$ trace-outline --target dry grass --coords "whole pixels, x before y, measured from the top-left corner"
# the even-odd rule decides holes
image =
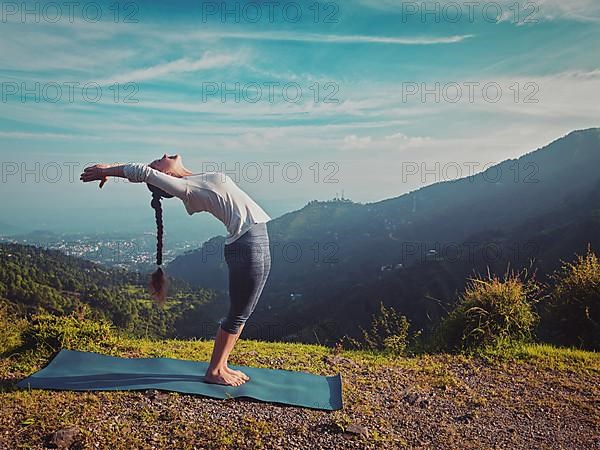
[[[535,447],[592,448],[599,445],[600,423],[596,401],[600,396],[597,380],[600,373],[600,356],[595,353],[537,345],[521,345],[502,351],[497,349],[477,356],[440,354],[390,358],[379,352],[361,351],[340,351],[313,345],[251,341],[241,339],[231,358],[231,364],[305,371],[323,375],[342,373],[345,409],[333,412],[310,410],[239,399],[225,401],[167,392],[156,396],[143,392],[78,392],[16,389],[13,383],[42,367],[48,356],[43,347],[0,359],[1,390],[0,395],[0,448],[47,448],[54,431],[75,426],[77,433],[72,448],[108,448],[115,449],[148,448],[357,448],[400,448],[404,447],[447,448]],[[167,357],[206,361],[210,358],[213,342],[202,340],[182,341],[178,340],[156,341],[115,337],[108,346],[85,344],[73,348],[127,357]]]

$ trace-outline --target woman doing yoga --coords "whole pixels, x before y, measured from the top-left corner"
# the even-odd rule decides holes
[[[270,272],[271,260],[266,222],[271,219],[267,213],[226,175],[220,172],[206,172],[194,174],[184,167],[180,155],[165,155],[149,164],[98,164],[86,168],[79,178],[84,182],[100,181],[100,189],[108,181],[108,177],[121,177],[135,183],[145,182],[152,193],[151,205],[155,211],[157,230],[157,270],[152,274],[150,285],[152,296],[161,307],[165,304],[166,280],[162,267],[162,236],[163,232],[161,198],[177,197],[181,199],[189,215],[203,211],[211,213],[227,227],[228,235],[225,240],[224,255],[228,266],[230,305],[228,315],[220,320],[211,359],[204,378],[205,382],[237,386],[250,379],[245,373],[228,367],[228,358],[247,320],[254,310]]]

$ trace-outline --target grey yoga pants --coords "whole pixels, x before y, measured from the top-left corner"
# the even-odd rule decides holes
[[[237,334],[240,328],[247,320],[254,310],[262,292],[268,277],[271,265],[271,258],[269,244],[269,240],[266,223],[256,223],[250,228],[243,235],[233,242],[224,246],[224,255],[229,271],[229,285],[230,307],[227,316],[220,320],[220,327],[225,331],[232,334]]]

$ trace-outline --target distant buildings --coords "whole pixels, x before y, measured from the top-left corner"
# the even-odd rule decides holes
[[[144,233],[140,236],[133,235],[127,238],[123,237],[114,237],[103,235],[72,235],[66,234],[49,236],[32,234],[27,237],[0,238],[0,242],[16,243],[34,245],[49,250],[58,250],[69,256],[79,257],[112,267],[131,270],[148,270],[154,265],[156,248],[155,233]],[[177,241],[170,243],[169,248],[164,250],[162,262],[167,263],[192,248],[198,248],[201,243],[189,241]]]

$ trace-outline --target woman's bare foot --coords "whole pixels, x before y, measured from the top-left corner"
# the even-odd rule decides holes
[[[224,369],[208,369],[204,377],[205,382],[216,384],[236,386],[243,384],[246,380]]]
[[[244,380],[245,381],[247,381],[251,378],[248,376],[243,372],[242,371],[233,369],[227,366],[226,365],[225,369],[227,372],[240,378]]]

